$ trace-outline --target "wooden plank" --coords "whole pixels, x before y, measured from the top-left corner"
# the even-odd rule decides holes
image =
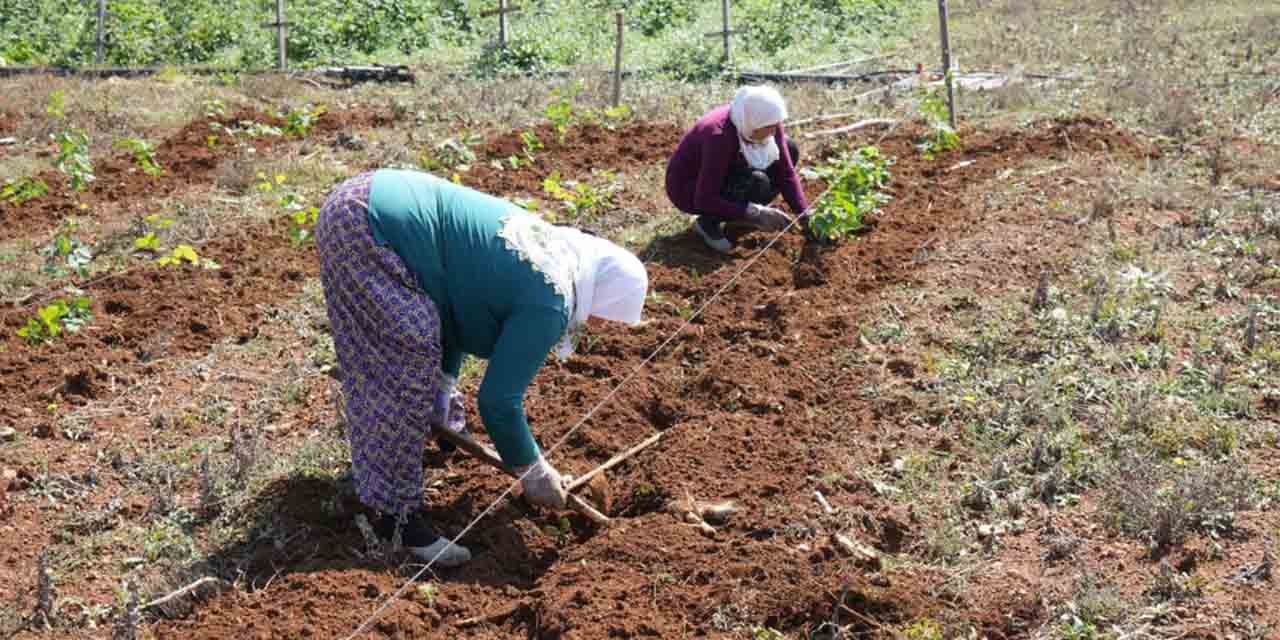
[[[567,490],[571,492],[589,483],[593,477],[617,465],[657,442],[663,436],[665,432],[658,432],[628,450],[616,455],[611,459],[580,477],[576,478],[568,485]]]
[[[479,17],[490,17],[494,16],[515,13],[523,12],[523,6],[513,6],[511,7],[500,7],[496,9],[491,9],[483,11],[479,13]]]

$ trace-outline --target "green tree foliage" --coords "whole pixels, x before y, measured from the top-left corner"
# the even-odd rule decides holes
[[[614,38],[613,10],[624,10],[630,34],[629,57],[636,65],[692,81],[717,76],[723,68],[719,41],[704,34],[719,28],[720,4],[698,0],[528,0],[511,18],[507,49],[496,47],[497,17],[480,15],[496,6],[491,0],[287,0],[289,61],[297,67],[369,60],[392,62],[413,59],[452,64],[466,63],[478,76],[507,71],[531,71],[605,61],[611,56]],[[275,65],[275,33],[261,25],[274,19],[275,0],[107,0],[105,64],[138,66],[201,64],[252,69]],[[843,56],[883,32],[905,27],[923,0],[734,0],[735,60],[780,64],[818,51]],[[78,66],[92,63],[95,54],[96,3],[91,0],[0,0],[0,58],[7,64],[46,64]]]

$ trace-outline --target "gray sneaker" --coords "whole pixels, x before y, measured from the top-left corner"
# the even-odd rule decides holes
[[[471,553],[467,548],[453,543],[446,537],[440,535],[432,529],[421,512],[413,512],[408,515],[402,524],[394,515],[383,514],[374,522],[374,532],[385,541],[390,541],[399,526],[402,546],[425,563],[435,561],[436,565],[447,568],[459,566],[471,561]]]
[[[732,244],[723,233],[723,221],[711,216],[701,215],[697,217],[693,227],[695,231],[709,248],[721,253],[729,253],[732,249]]]

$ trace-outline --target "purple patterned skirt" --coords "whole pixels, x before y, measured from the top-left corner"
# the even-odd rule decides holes
[[[364,173],[341,183],[325,200],[316,227],[316,244],[321,264],[321,279],[340,369],[352,452],[353,473],[359,500],[380,512],[397,515],[422,508],[423,492],[422,454],[439,388],[441,353],[440,321],[436,305],[417,285],[412,273],[392,249],[375,244],[367,215],[372,173]]]

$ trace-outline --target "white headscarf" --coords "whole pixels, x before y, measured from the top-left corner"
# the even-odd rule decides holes
[[[565,301],[572,304],[571,316],[565,339],[557,347],[557,355],[562,359],[566,358],[574,351],[574,339],[590,316],[635,325],[640,323],[648,285],[647,272],[642,262],[632,253],[606,240],[567,227],[562,228],[578,251],[578,263],[574,276],[573,299]]]
[[[785,101],[776,89],[766,86],[744,86],[737,91],[732,101],[730,111],[730,119],[738,131],[740,148],[749,165],[754,169],[763,170],[780,158],[780,152],[773,135],[761,143],[753,143],[743,139],[757,129],[781,123],[788,117]]]
[[[556,348],[556,356],[563,360],[573,353],[576,339],[590,316],[634,325],[640,322],[648,285],[647,272],[643,264],[634,254],[604,239],[589,235],[570,227],[556,226],[522,210],[515,210],[504,219],[499,234],[506,242],[508,248],[515,251],[545,278],[564,299],[569,312],[569,321],[565,334]]]

